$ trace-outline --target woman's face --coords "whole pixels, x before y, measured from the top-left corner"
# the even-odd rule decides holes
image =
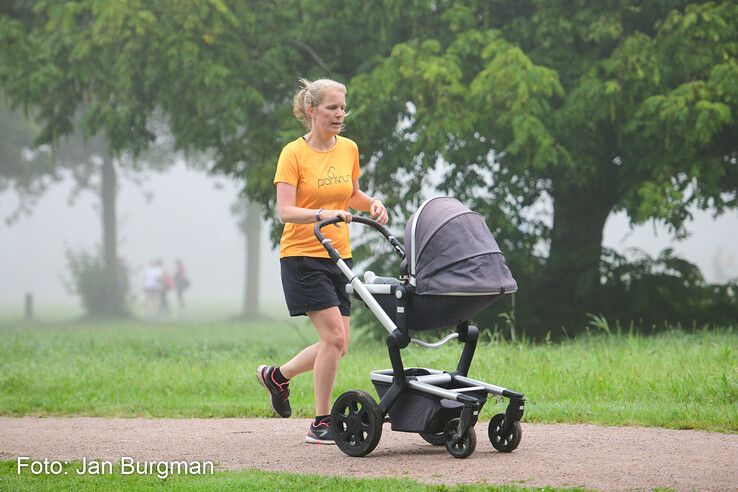
[[[327,133],[338,134],[342,130],[345,114],[345,94],[339,90],[330,90],[325,93],[322,102],[316,107],[311,107],[309,111],[312,125],[311,129]]]

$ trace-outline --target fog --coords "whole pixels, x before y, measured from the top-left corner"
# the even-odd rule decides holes
[[[238,186],[227,178],[209,176],[179,164],[162,174],[151,174],[142,187],[121,178],[117,204],[119,255],[131,268],[131,287],[140,299],[143,268],[152,258],[162,258],[167,268],[172,269],[175,258],[182,258],[193,283],[187,297],[191,302],[228,304],[232,310],[238,310],[244,286],[245,260],[245,238],[238,230],[230,208],[236,200]],[[66,292],[60,279],[68,274],[64,249],[90,251],[101,243],[99,198],[90,192],[84,192],[72,207],[67,203],[73,183],[65,181],[52,186],[36,206],[32,215],[23,217],[13,225],[0,223],[0,305],[21,312],[24,293],[33,293],[37,306],[54,303],[78,306],[80,301]],[[676,253],[697,264],[709,281],[723,282],[738,275],[738,213],[734,212],[715,220],[705,212],[694,212],[694,220],[687,225],[692,237],[678,242],[672,241],[665,228],[646,224],[631,230],[623,213],[614,215],[608,219],[604,233],[604,245],[622,251],[635,246],[654,256],[666,247],[673,247]],[[261,302],[275,312],[286,311],[280,287],[278,253],[270,244],[266,225],[261,236]],[[4,220],[14,208],[18,200],[12,192],[0,193],[0,215]],[[151,192],[153,198],[147,202],[145,192]]]
[[[237,201],[238,187],[228,179],[211,177],[178,164],[164,174],[150,174],[142,187],[120,177],[117,204],[118,232],[118,253],[131,269],[131,289],[141,298],[143,269],[153,258],[160,258],[171,273],[175,258],[182,258],[192,283],[186,296],[193,302],[227,304],[238,309],[244,287],[246,238],[240,232],[229,207]],[[0,256],[2,263],[2,276],[0,280],[0,305],[20,304],[25,291],[33,293],[37,305],[71,303],[78,304],[78,300],[67,293],[61,281],[61,276],[68,276],[65,249],[90,251],[102,242],[99,199],[93,192],[84,192],[71,208],[67,202],[73,187],[71,180],[53,185],[36,206],[32,215],[24,217],[11,226],[0,224]],[[269,243],[267,227],[263,227],[261,242],[261,301],[268,305],[283,303],[278,274],[278,254]],[[4,218],[18,201],[13,193],[5,193],[0,196],[0,208]],[[149,191],[152,199],[145,200]]]

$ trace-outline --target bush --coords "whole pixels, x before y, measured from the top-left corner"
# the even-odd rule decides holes
[[[75,252],[67,249],[66,255],[70,278],[62,280],[68,292],[73,295],[78,295],[82,302],[83,307],[89,316],[129,316],[128,300],[129,288],[128,270],[123,261],[119,260],[116,276],[116,288],[109,300],[105,285],[105,266],[101,254],[94,255],[85,251]]]
[[[636,328],[651,329],[669,325],[696,326],[733,324],[738,317],[738,282],[734,281],[721,285],[707,283],[697,266],[675,255],[671,249],[667,249],[654,259],[641,251],[633,250],[630,259],[611,250],[606,250],[602,262],[603,284],[600,303],[608,319],[635,324]]]

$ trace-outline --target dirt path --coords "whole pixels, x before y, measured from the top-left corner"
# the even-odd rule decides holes
[[[463,483],[516,484],[530,486],[579,486],[604,490],[670,487],[679,490],[738,490],[738,435],[633,427],[609,428],[590,425],[550,425],[523,423],[523,439],[518,449],[509,455],[494,451],[486,437],[486,423],[476,425],[478,443],[476,452],[465,460],[453,459],[444,448],[428,445],[418,435],[392,432],[385,423],[382,439],[376,450],[366,458],[349,458],[334,446],[309,445],[302,442],[308,421],[303,419],[145,419],[0,417],[0,459],[13,459],[18,456],[64,460],[101,459],[117,461],[123,456],[143,461],[198,460],[214,461],[219,469],[256,469],[363,477],[405,477],[428,483],[458,484]]]

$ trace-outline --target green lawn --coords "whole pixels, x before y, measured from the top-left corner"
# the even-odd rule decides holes
[[[306,320],[278,321],[256,323],[224,322],[157,323],[137,321],[115,322],[0,322],[0,415],[60,415],[194,417],[243,417],[272,415],[266,396],[253,374],[257,364],[283,362],[316,338]],[[528,397],[524,421],[547,422],[588,422],[606,425],[640,425],[738,432],[738,332],[732,328],[690,333],[675,331],[655,336],[599,335],[549,344],[514,343],[482,338],[469,376],[522,392]],[[383,343],[354,340],[348,355],[342,361],[334,396],[350,389],[364,389],[374,393],[368,378],[369,370],[391,366]],[[413,346],[404,351],[405,364],[454,370],[461,345],[453,341],[437,351]],[[311,374],[299,375],[291,386],[292,413],[304,417],[314,415]],[[486,418],[505,407],[491,400],[485,410]]]
[[[63,467],[60,475],[32,475],[24,471],[20,476],[17,472],[17,462],[13,461],[0,461],[0,490],[24,491],[31,490],[72,490],[77,491],[124,490],[189,490],[238,491],[247,490],[270,491],[274,490],[299,492],[319,490],[338,491],[431,491],[466,492],[487,491],[494,492],[545,491],[564,490],[549,488],[527,488],[512,486],[466,485],[449,487],[445,486],[428,486],[406,479],[363,479],[269,472],[250,470],[234,472],[226,472],[218,471],[211,475],[171,475],[164,479],[160,479],[155,475],[122,475],[117,467],[112,474],[102,476],[78,475],[74,471],[80,468],[73,463]]]

